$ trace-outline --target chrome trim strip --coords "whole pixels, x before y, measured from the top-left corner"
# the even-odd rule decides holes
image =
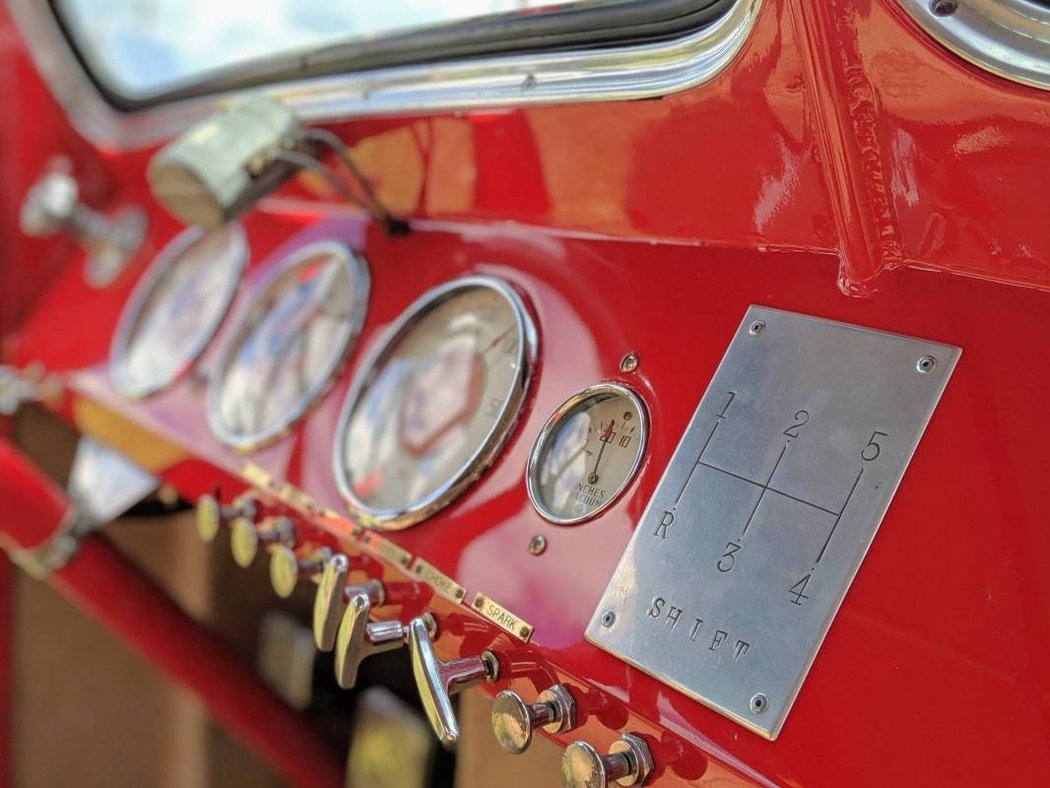
[[[719,21],[697,32],[669,41],[620,47],[511,56],[392,68],[276,84],[264,92],[288,103],[305,121],[330,121],[339,118],[556,103],[639,99],[661,96],[695,87],[713,79],[740,51],[755,22],[763,0],[739,0]],[[77,60],[47,5],[39,0],[8,0],[9,10],[41,74],[77,130],[96,145],[120,149],[142,148],[167,140],[210,112],[221,95],[198,98],[133,113],[121,113],[105,102]]]
[[[421,522],[449,505],[467,490],[494,463],[516,426],[524,407],[538,357],[538,333],[522,298],[510,284],[488,275],[468,275],[451,280],[426,291],[401,313],[358,365],[339,417],[332,457],[333,473],[348,510],[355,522],[370,528],[386,531],[401,530]],[[484,287],[499,294],[508,304],[514,317],[519,342],[515,360],[517,368],[513,386],[501,406],[498,416],[479,445],[457,470],[434,491],[400,509],[379,509],[369,506],[354,493],[345,462],[346,436],[355,409],[368,389],[385,359],[420,321],[442,302],[462,292]]]
[[[362,330],[368,309],[372,281],[367,262],[338,240],[327,239],[311,243],[297,249],[278,262],[257,285],[232,327],[229,335],[221,349],[220,360],[210,372],[206,395],[206,415],[209,426],[216,439],[242,453],[254,451],[282,438],[319,403],[333,385],[348,361]],[[289,273],[315,258],[329,256],[340,261],[345,268],[352,290],[352,304],[346,319],[346,335],[336,339],[343,345],[328,358],[322,375],[310,385],[295,404],[278,422],[252,433],[241,433],[228,429],[220,416],[220,401],[227,368],[243,347],[244,341],[257,326],[257,321],[265,311],[261,306]]]
[[[953,8],[950,0],[940,2],[941,14],[934,11],[938,4],[929,0],[897,0],[903,10],[936,41],[970,63],[1006,79],[1050,91],[1050,9],[1025,0],[962,0]]]

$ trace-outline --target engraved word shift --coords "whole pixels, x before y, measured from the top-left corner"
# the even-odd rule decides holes
[[[682,626],[681,634],[688,634],[689,641],[704,644],[709,652],[718,652],[724,645],[728,647],[731,639],[728,631],[706,625],[702,618],[693,617],[688,627]],[[677,631],[679,623],[683,620],[684,609],[671,605],[662,597],[653,597],[646,617],[663,623],[666,628],[673,632]],[[735,662],[745,655],[751,648],[750,642],[737,638],[732,642],[732,660]],[[687,621],[691,618],[686,616]]]

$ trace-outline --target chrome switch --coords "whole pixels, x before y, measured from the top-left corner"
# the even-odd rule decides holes
[[[362,594],[366,596],[371,606],[381,606],[385,600],[385,589],[381,582],[373,579],[361,585],[347,586],[347,580],[351,567],[350,560],[345,554],[336,554],[325,562],[315,597],[313,611],[313,632],[316,646],[323,651],[331,651],[335,645],[340,624],[348,600]]]
[[[321,571],[325,563],[331,556],[331,550],[322,547],[307,558],[300,559],[291,545],[277,544],[270,547],[270,577],[272,586],[276,594],[282,598],[288,598],[293,594],[300,578],[312,577]]]
[[[433,647],[432,638],[426,621],[422,618],[415,618],[409,624],[408,641],[413,671],[422,704],[429,721],[440,742],[450,749],[459,739],[459,728],[451,700],[453,693],[482,682],[494,682],[499,676],[499,662],[494,653],[487,650],[478,656],[461,658],[445,662],[439,659]]]
[[[196,507],[196,526],[199,537],[206,542],[213,542],[222,526],[227,525],[237,518],[254,519],[256,512],[254,502],[249,498],[239,498],[230,506],[221,506],[218,500],[213,495],[203,495],[198,500]]]
[[[257,525],[245,517],[234,518],[231,522],[231,549],[235,562],[243,568],[249,567],[256,557],[260,545],[277,544],[289,545],[294,543],[294,525],[289,517],[278,516],[265,518]]]
[[[368,622],[372,605],[367,596],[359,593],[350,598],[340,624],[335,649],[335,672],[337,683],[344,689],[352,689],[356,684],[359,666],[362,661],[373,655],[400,648],[408,642],[409,628],[399,621]],[[436,622],[429,613],[422,616],[431,637],[436,634]]]
[[[501,746],[510,753],[520,754],[530,746],[535,728],[541,727],[552,733],[565,733],[577,727],[575,701],[566,686],[557,684],[542,692],[535,703],[527,704],[517,693],[507,690],[498,693],[493,704],[492,721],[494,733]]]
[[[640,786],[645,784],[654,768],[651,752],[645,740],[636,734],[626,733],[612,745],[608,755],[602,755],[589,743],[582,741],[573,742],[565,750],[562,761],[562,775],[565,788],[603,788],[615,781],[619,786]]]

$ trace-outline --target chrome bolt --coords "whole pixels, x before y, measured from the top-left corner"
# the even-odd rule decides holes
[[[530,540],[528,546],[528,550],[531,555],[537,556],[545,552],[547,545],[547,539],[541,535],[535,535]]]
[[[940,17],[945,17],[953,15],[958,9],[958,0],[931,0],[930,5],[930,9],[933,14]]]
[[[612,611],[605,611],[602,615],[600,621],[601,625],[606,628],[611,627],[615,623],[616,617],[615,613]]]
[[[749,327],[749,334],[752,336],[756,336],[760,335],[763,331],[765,327],[764,321],[758,320],[752,323]]]
[[[924,355],[917,360],[916,365],[916,370],[921,374],[927,374],[935,368],[937,361],[935,357],[928,355]]]
[[[769,704],[766,696],[762,693],[756,693],[750,700],[749,706],[753,714],[763,714],[767,709]]]
[[[620,373],[629,374],[635,372],[639,365],[639,360],[638,356],[633,350],[624,355],[619,364]]]

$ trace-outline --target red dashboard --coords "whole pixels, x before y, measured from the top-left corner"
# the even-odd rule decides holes
[[[642,734],[653,751],[656,785],[1036,784],[1050,761],[1050,507],[1044,455],[1050,431],[1040,393],[1050,385],[1047,358],[1050,229],[1040,197],[1050,166],[1046,143],[1050,122],[1045,94],[983,75],[927,41],[892,2],[769,1],[739,58],[710,85],[660,100],[345,121],[335,125],[390,208],[410,219],[410,234],[393,237],[306,176],[264,199],[241,220],[251,253],[229,313],[197,362],[175,384],[145,399],[121,395],[110,377],[110,347],[121,311],[154,257],[182,229],[150,198],[143,174],[150,151],[94,150],[67,126],[7,28],[3,65],[19,117],[4,125],[4,364],[40,364],[63,385],[49,406],[75,426],[165,479],[188,501],[216,493],[225,504],[252,490],[263,513],[290,516],[301,556],[318,547],[369,558],[357,579],[381,579],[389,592],[375,619],[407,621],[429,609],[437,620],[436,650],[444,659],[494,652],[501,675],[486,691],[513,689],[527,699],[560,682],[575,694],[581,726],[555,737],[562,745],[584,739],[603,752],[623,731]],[[779,737],[770,742],[587,642],[582,635],[702,395],[751,304],[957,345],[964,352]],[[521,409],[491,467],[446,507],[404,531],[373,531],[351,517],[333,469],[333,445],[347,392],[391,325],[422,293],[468,274],[505,282],[519,297],[536,331],[536,360]],[[218,441],[207,420],[207,378],[268,275],[292,254],[319,240],[344,244],[366,262],[371,284],[363,327],[338,372],[307,414],[272,443],[242,452]],[[602,381],[622,383],[638,395],[648,413],[649,439],[637,475],[607,510],[576,526],[551,524],[531,504],[524,479],[534,442],[552,413],[574,392]],[[149,234],[125,272],[108,288],[85,283],[82,254],[64,241],[16,238],[11,212],[50,155],[70,155],[89,201],[105,211],[136,202],[149,212]]]

